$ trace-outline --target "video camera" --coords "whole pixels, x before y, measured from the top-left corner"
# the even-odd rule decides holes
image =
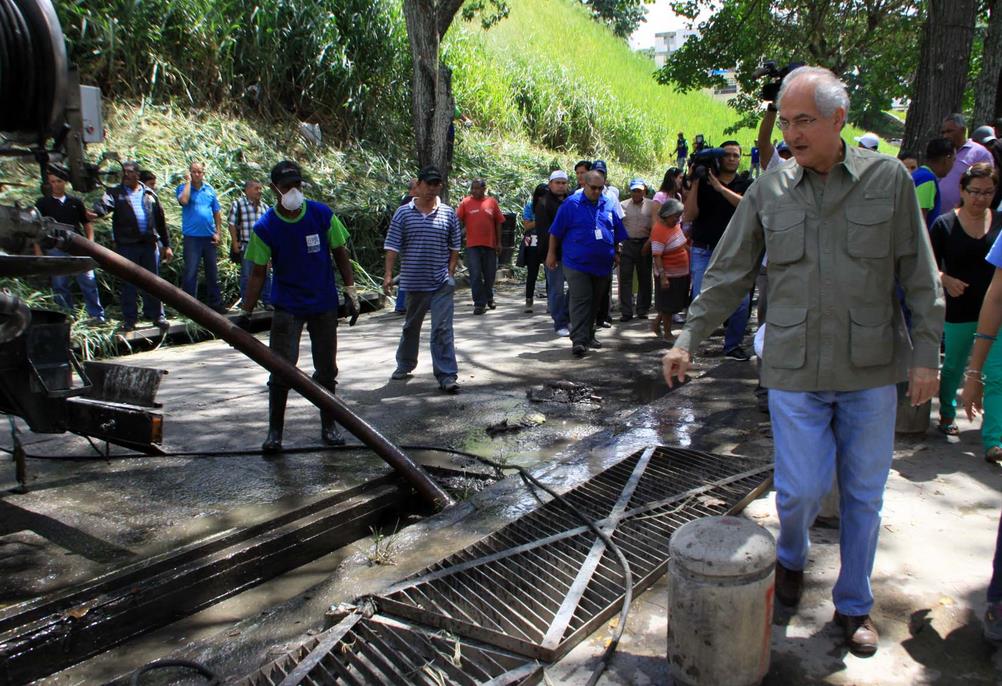
[[[725,150],[720,147],[715,147],[711,148],[705,148],[691,155],[689,166],[692,179],[702,179],[706,178],[709,171],[718,176],[720,173],[720,160],[725,154]]]
[[[775,61],[765,61],[763,65],[754,71],[752,75],[752,79],[766,79],[760,92],[760,97],[763,102],[774,102],[778,96],[779,90],[783,80],[787,75],[795,69],[805,65],[802,63],[793,61],[780,69]]]

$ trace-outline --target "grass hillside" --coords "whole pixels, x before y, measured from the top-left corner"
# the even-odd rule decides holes
[[[361,283],[376,288],[381,275],[382,241],[390,216],[414,171],[408,71],[410,63],[399,0],[261,0],[252,6],[227,0],[149,0],[122,12],[117,0],[59,4],[72,59],[80,66],[84,82],[103,86],[108,137],[105,146],[91,146],[90,156],[109,149],[156,172],[170,225],[177,238],[181,216],[172,190],[190,161],[202,161],[225,209],[240,195],[245,178],[264,178],[275,161],[289,157],[302,163],[311,183],[306,195],[331,204],[352,232],[351,250],[359,268],[376,273],[373,281],[361,274]],[[452,187],[453,198],[464,194],[469,178],[485,177],[505,212],[518,212],[533,190],[556,166],[569,170],[577,159],[606,158],[612,183],[622,188],[637,174],[655,185],[672,162],[676,133],[683,130],[690,141],[699,132],[716,145],[726,138],[722,131],[738,118],[726,105],[702,93],[680,94],[653,81],[653,61],[633,52],[605,26],[595,22],[577,0],[509,0],[511,15],[488,31],[457,18],[444,42],[444,58],[454,71],[453,85],[459,107],[475,124],[457,131]],[[33,201],[37,195],[32,164],[0,160],[0,179],[17,183],[0,192],[0,202]],[[2,282],[36,304],[51,303],[44,280]],[[300,120],[320,123],[324,132],[323,146],[308,145],[298,134]],[[236,300],[236,268],[223,259],[219,268],[226,301]],[[103,302],[114,305],[117,288],[103,273],[100,278]],[[165,278],[179,282],[181,255],[164,272]],[[98,239],[108,244],[110,230],[106,221],[97,223]],[[756,133],[748,128],[733,137],[749,146]],[[229,252],[226,232],[220,254]]]

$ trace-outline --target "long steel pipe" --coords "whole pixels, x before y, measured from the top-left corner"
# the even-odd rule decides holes
[[[256,338],[186,293],[138,265],[74,232],[56,230],[53,235],[60,248],[71,254],[91,257],[106,271],[152,294],[216,335],[269,371],[321,410],[332,414],[337,421],[396,470],[436,509],[447,507],[454,502],[447,493],[438,486],[423,469],[373,427],[353,412],[338,398],[294,365],[274,353]]]

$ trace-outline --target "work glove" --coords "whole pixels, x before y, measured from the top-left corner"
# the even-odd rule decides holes
[[[346,301],[346,305],[350,315],[356,315],[360,313],[360,302],[356,286],[353,285],[345,287]]]
[[[236,326],[245,331],[250,331],[251,325],[251,317],[250,313],[246,312],[245,310],[241,310],[241,313],[235,318],[234,322]]]

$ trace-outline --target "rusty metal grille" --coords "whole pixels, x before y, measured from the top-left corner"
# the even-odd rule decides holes
[[[623,598],[622,570],[603,542],[562,503],[554,500],[467,548],[431,566],[373,599],[380,612],[432,626],[532,658],[555,661],[617,611]],[[562,496],[594,521],[618,545],[632,566],[636,594],[649,586],[667,569],[669,536],[683,523],[705,516],[735,513],[771,483],[772,464],[761,461],[680,449],[650,448],[632,455]]]
[[[237,683],[236,686],[323,686],[337,684],[359,685],[474,686],[481,683],[496,686],[527,686],[540,682],[542,667],[536,662],[486,646],[479,646],[453,636],[436,633],[385,617],[364,618],[360,613],[352,613],[336,625]]]

